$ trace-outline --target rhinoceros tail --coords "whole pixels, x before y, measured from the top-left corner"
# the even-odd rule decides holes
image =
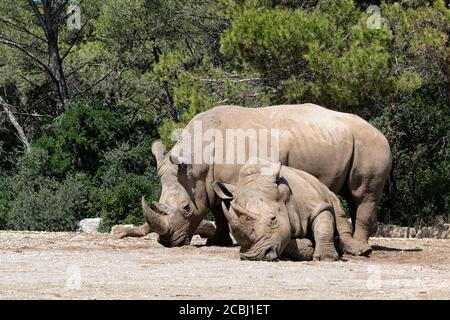
[[[394,169],[393,164],[390,170],[389,175],[386,182],[384,190],[385,194],[390,195],[396,192],[397,190],[396,182],[395,180],[394,173]]]

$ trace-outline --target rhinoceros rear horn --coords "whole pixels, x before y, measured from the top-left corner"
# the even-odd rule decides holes
[[[225,216],[230,224],[234,223],[238,223],[238,218],[234,213],[234,212],[232,213],[229,211],[224,202],[221,203],[223,211],[223,212]]]
[[[159,234],[159,235],[163,235],[167,233],[169,230],[169,224],[167,216],[161,214],[157,212],[156,212],[149,207],[144,197],[142,197],[142,205],[145,219],[149,225],[150,226],[150,230]]]
[[[255,221],[259,219],[257,214],[253,213],[237,204],[234,200],[233,202],[232,200],[231,205],[239,218],[240,221],[251,221],[251,222]]]
[[[253,229],[250,225],[241,223],[239,219],[234,210],[229,210],[222,201],[222,207],[224,214],[228,221],[233,234],[240,245],[244,245],[253,243],[255,239],[254,240],[253,233]]]

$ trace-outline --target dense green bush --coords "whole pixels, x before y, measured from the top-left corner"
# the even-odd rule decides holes
[[[122,178],[111,190],[102,190],[102,193],[100,197],[101,215],[104,219],[104,226],[109,227],[115,224],[123,223],[128,224],[140,224],[144,222],[141,204],[141,197],[145,195],[147,200],[157,200],[157,190],[151,180],[144,176],[140,176],[133,174],[128,174]]]
[[[106,153],[101,165],[97,172],[97,177],[98,187],[93,190],[90,211],[99,213],[104,219],[103,227],[108,228],[115,224],[122,223],[127,223],[138,224],[143,222],[143,215],[141,205],[141,197],[145,196],[148,201],[158,200],[160,187],[156,172],[156,166],[154,162],[153,156],[150,151],[152,141],[148,139],[134,147],[131,147],[127,144],[123,144],[117,148]]]
[[[3,215],[2,227],[15,230],[46,230],[53,231],[74,230],[77,222],[86,215],[86,206],[88,199],[88,191],[90,183],[88,176],[82,173],[78,173],[69,176],[63,180],[59,180],[51,176],[49,156],[46,150],[34,147],[31,152],[23,156],[18,163],[15,173],[4,178],[0,186],[0,220]]]
[[[71,176],[62,182],[43,177],[37,178],[31,181],[13,181],[19,184],[13,187],[17,192],[11,204],[11,208],[6,225],[7,229],[19,230],[60,231],[75,230],[77,222],[82,218],[86,211],[85,207],[88,200],[88,196],[86,180],[86,175],[78,174],[75,176]]]
[[[91,174],[95,173],[98,166],[103,150],[114,147],[117,141],[121,139],[125,126],[119,114],[111,111],[99,110],[82,105],[73,108],[66,112],[62,118],[58,121],[47,131],[50,131],[35,142],[34,147],[41,148],[47,151],[49,155],[49,164],[52,174],[63,176],[68,172],[81,171]]]
[[[13,198],[13,192],[11,188],[11,178],[4,172],[0,172],[0,230],[6,228],[6,224],[7,222],[10,209],[11,201]]]
[[[152,135],[145,132],[154,127],[143,121],[135,121],[131,126],[117,113],[80,105],[70,110],[48,128],[45,129],[46,133],[33,144],[32,150],[21,157],[14,171],[0,173],[0,227],[18,230],[48,230],[52,231],[73,230],[80,219],[100,216],[104,218],[104,230],[118,223],[143,223],[141,196],[146,196],[150,201],[158,199],[159,183],[156,177],[155,164],[151,151]]]
[[[374,125],[381,129],[390,142],[393,154],[395,187],[391,195],[384,199],[380,213],[381,220],[408,225],[420,225],[434,223],[435,217],[447,217],[450,213],[450,110],[447,103],[447,97],[438,89],[422,90],[408,97],[404,102],[385,108],[382,115],[373,121]]]

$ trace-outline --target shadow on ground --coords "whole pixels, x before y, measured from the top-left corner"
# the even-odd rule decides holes
[[[381,245],[372,245],[372,249],[375,251],[386,251],[405,252],[419,252],[424,250],[420,248],[411,248],[405,249],[388,247]]]

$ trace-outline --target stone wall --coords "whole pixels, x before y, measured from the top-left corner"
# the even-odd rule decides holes
[[[398,238],[413,238],[416,236],[416,232],[415,228],[409,227],[403,227],[395,225],[388,225],[380,224],[379,223],[377,233],[373,236],[377,237]]]
[[[379,224],[378,229],[374,237],[399,238],[422,238],[445,239],[450,239],[450,224],[438,224],[434,226],[430,227],[423,227],[418,230],[414,228],[410,227],[403,227],[395,225],[391,225]]]
[[[439,224],[432,227],[422,227],[418,232],[416,236],[416,238],[424,238],[445,239],[450,239],[450,224]]]

